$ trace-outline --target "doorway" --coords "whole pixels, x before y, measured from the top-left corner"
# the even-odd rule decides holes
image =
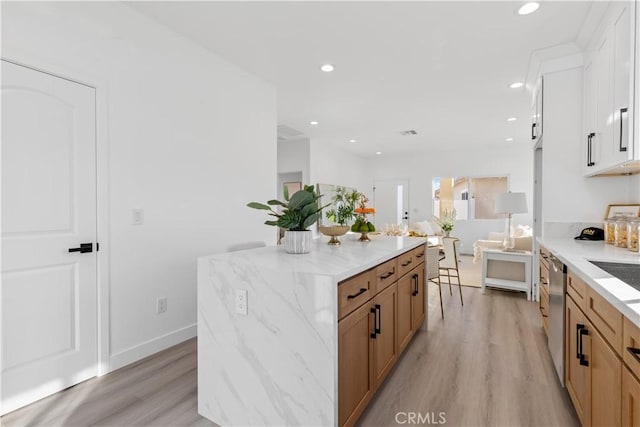
[[[409,185],[408,180],[396,179],[386,180],[375,181],[373,192],[373,205],[376,211],[375,216],[375,224],[380,230],[386,225],[397,225],[402,224],[409,225]]]
[[[2,385],[0,392],[3,414],[97,375],[97,259],[96,97],[95,88],[10,62],[2,60],[2,335]]]

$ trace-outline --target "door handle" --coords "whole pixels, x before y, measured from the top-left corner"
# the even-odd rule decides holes
[[[406,267],[410,265],[412,262],[411,258],[410,260],[409,260],[406,262],[401,264],[402,267]]]
[[[536,123],[532,123],[531,128],[531,139],[534,140],[536,139],[535,131]]]
[[[620,116],[620,120],[619,118],[620,124],[619,147],[619,151],[622,152],[626,152],[628,148],[623,146],[623,137],[622,139],[623,133],[623,120],[622,118],[623,114],[627,113],[628,112],[628,108],[622,108],[619,110]]]
[[[81,242],[80,247],[74,248],[69,248],[68,251],[69,253],[74,252],[86,253],[93,252],[93,244],[91,243],[82,243]]]
[[[414,282],[414,291],[412,292],[412,296],[417,296],[419,292],[418,279],[418,274],[414,274],[412,277],[412,278]]]
[[[377,304],[374,306],[378,313],[376,317],[377,323],[375,330],[376,334],[381,334],[381,305]]]

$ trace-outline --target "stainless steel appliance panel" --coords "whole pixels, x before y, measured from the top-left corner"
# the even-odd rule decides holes
[[[561,384],[564,385],[565,334],[564,336],[565,316],[566,274],[566,267],[562,262],[552,255],[550,256],[549,289],[549,333],[548,346]]]

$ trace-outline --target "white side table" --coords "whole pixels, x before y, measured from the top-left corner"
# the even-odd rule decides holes
[[[526,292],[528,301],[532,299],[532,252],[528,251],[511,251],[511,252],[495,249],[484,249],[483,254],[482,283],[482,294],[487,286],[492,287]],[[495,261],[504,261],[503,265],[508,266],[508,272],[506,267],[501,271],[496,268],[491,268],[491,264]],[[524,280],[514,277],[514,272],[516,276],[524,277]],[[514,264],[513,269],[507,263]],[[518,267],[519,263],[522,267],[523,271]],[[518,274],[521,270],[523,274]]]

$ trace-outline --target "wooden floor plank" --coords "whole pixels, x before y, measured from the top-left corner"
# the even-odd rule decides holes
[[[539,323],[537,303],[527,302],[523,293],[489,290],[483,296],[477,288],[463,287],[465,306],[461,306],[457,293],[443,292],[445,319],[441,320],[437,286],[429,285],[429,330],[420,330],[361,418],[359,426],[398,426],[395,414],[413,412],[436,417],[443,411],[448,426],[579,426],[578,421],[565,391],[559,385],[546,344],[546,339]],[[196,340],[192,339],[176,346],[102,377],[89,380],[2,417],[0,424],[6,426],[188,426],[208,427],[216,425],[197,414],[197,393]]]

